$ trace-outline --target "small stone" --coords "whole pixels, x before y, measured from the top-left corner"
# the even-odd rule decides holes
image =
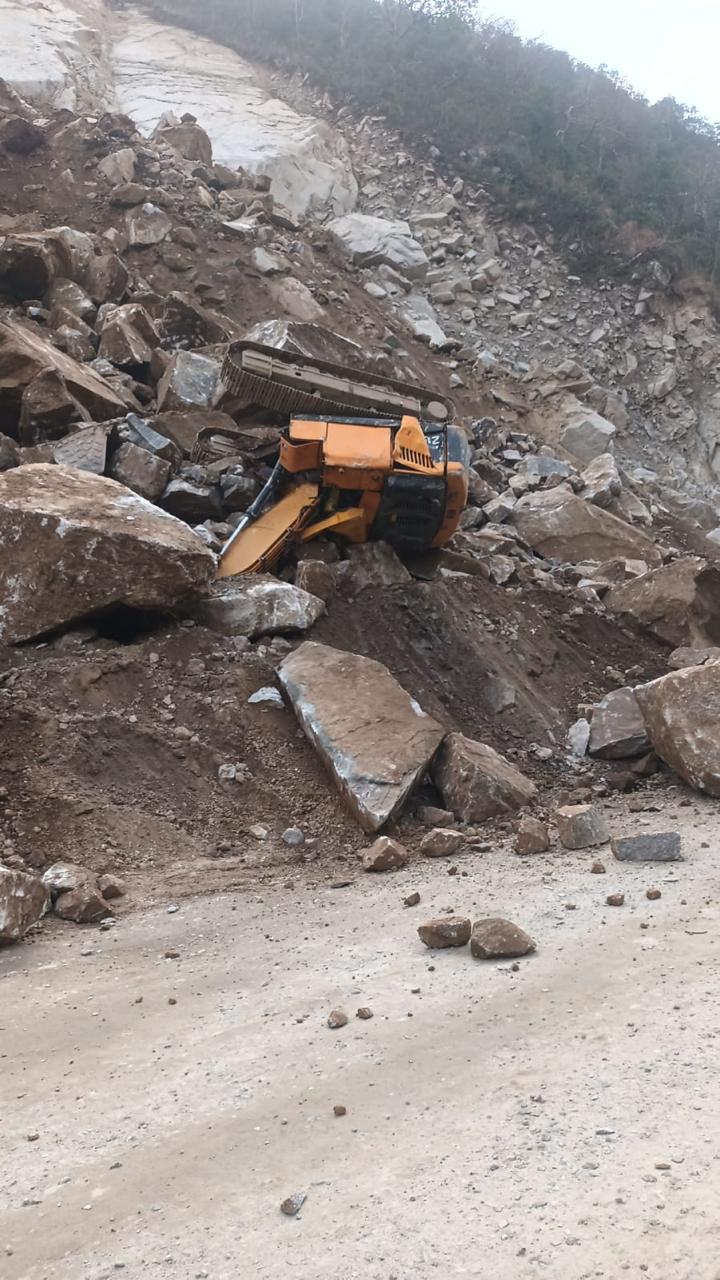
[[[641,835],[621,838],[617,837],[612,840],[613,853],[618,860],[632,862],[671,862],[684,860],[681,853],[681,838],[679,832],[667,832]]]
[[[523,929],[511,922],[500,918],[490,918],[477,921],[473,924],[470,942],[472,955],[476,958],[487,959],[514,958],[526,955],[536,950],[536,943]]]
[[[359,1019],[364,1021],[372,1019],[374,1015],[372,1010],[367,1007],[361,1007],[357,1009],[356,1016]]]
[[[386,836],[381,836],[368,848],[362,853],[362,862],[364,870],[370,872],[384,872],[397,870],[406,866],[409,860],[407,851],[402,844]]]
[[[609,840],[609,833],[603,815],[591,805],[569,805],[560,807],[556,813],[556,822],[561,842],[566,849],[581,849],[605,843]]]
[[[305,844],[305,836],[302,830],[296,827],[290,827],[283,832],[281,838],[284,843],[291,847],[297,847]]]
[[[327,1020],[327,1024],[330,1029],[339,1029],[347,1025],[349,1020],[347,1015],[342,1009],[335,1009],[330,1014]]]
[[[418,934],[421,940],[427,947],[440,949],[465,946],[470,939],[471,931],[471,921],[467,918],[456,916],[447,916],[433,919],[418,927]]]
[[[661,890],[657,888],[649,888],[646,892],[646,898],[650,901],[656,901],[661,899],[662,895]]]
[[[124,896],[127,892],[125,882],[120,878],[111,874],[103,874],[98,879],[98,887],[104,899],[108,901]]]
[[[622,907],[625,902],[625,895],[621,893],[607,895],[606,902],[608,906],[617,907]]]
[[[343,1105],[334,1105],[333,1110],[334,1116],[339,1118],[346,1116],[347,1112],[347,1108]]]
[[[39,1133],[33,1133],[27,1135],[27,1141],[31,1143],[38,1141],[40,1136]]]
[[[434,828],[423,837],[420,846],[420,853],[426,857],[443,857],[456,855],[465,843],[465,835],[458,831],[446,828]]]
[[[282,1213],[287,1216],[292,1217],[297,1215],[308,1197],[305,1192],[296,1192],[282,1202],[280,1208]]]
[[[548,850],[550,843],[549,833],[546,825],[537,819],[524,814],[519,826],[515,842],[515,851],[521,855],[542,853]]]
[[[253,705],[269,705],[283,708],[284,704],[280,691],[273,687],[267,686],[259,689],[248,698],[248,704]]]
[[[590,870],[592,874],[606,874],[606,868],[603,862],[597,860],[592,863]]]
[[[407,908],[410,908],[418,905],[421,900],[420,894],[418,892],[414,892],[404,899],[403,905]]]

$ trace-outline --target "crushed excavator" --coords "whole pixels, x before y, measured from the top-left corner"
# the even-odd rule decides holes
[[[250,343],[237,343],[230,349],[222,375],[226,388],[239,401],[290,415],[272,474],[222,550],[218,577],[271,570],[293,541],[307,541],[322,534],[332,534],[354,543],[381,538],[399,550],[417,552],[444,545],[456,530],[468,493],[468,445],[463,431],[450,423],[452,403],[415,385]]]

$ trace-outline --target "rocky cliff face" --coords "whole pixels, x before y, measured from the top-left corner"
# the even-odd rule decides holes
[[[201,120],[212,141],[216,161],[254,173],[262,172],[272,177],[276,196],[291,212],[302,216],[311,209],[325,209],[339,215],[353,208],[358,191],[344,138],[324,122],[298,113],[264,89],[254,68],[229,50],[174,28],[166,27],[134,11],[113,11],[104,0],[49,0],[48,4],[28,5],[25,0],[2,0],[0,7],[0,75],[24,97],[40,105],[93,113],[109,110],[125,111],[146,135],[152,132],[164,115],[191,112]]]

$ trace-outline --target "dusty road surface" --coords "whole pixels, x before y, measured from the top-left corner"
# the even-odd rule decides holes
[[[693,803],[623,818],[625,831],[682,828],[687,861],[662,867],[621,866],[604,850],[607,875],[589,874],[596,851],[519,859],[500,849],[459,862],[460,874],[449,877],[447,863],[417,863],[397,875],[361,876],[341,889],[296,869],[293,888],[280,881],[255,893],[204,898],[123,918],[110,932],[49,924],[38,941],[0,955],[0,1081],[3,1122],[0,1194],[0,1272],[5,1280],[97,1280],[108,1276],[274,1280],[290,1274],[308,1280],[426,1280],[435,1276],[563,1280],[628,1275],[660,1280],[716,1280],[720,1275],[720,1128],[717,892],[720,850],[714,807]],[[512,965],[473,961],[468,951],[428,952],[415,937],[418,923],[447,908],[478,915],[506,914],[533,932],[539,952]],[[299,1190],[308,1198],[296,1219],[282,1216],[279,1202]],[[328,1030],[326,1016],[339,1005],[351,1016],[345,1029]],[[624,908],[606,907],[606,895],[619,890],[627,895]],[[417,888],[422,905],[406,910],[402,898]],[[372,1008],[372,1021],[355,1018],[359,1006]],[[659,902],[645,898],[651,885],[663,890]]]

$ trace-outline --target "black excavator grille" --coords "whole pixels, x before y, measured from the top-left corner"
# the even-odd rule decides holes
[[[446,492],[445,480],[441,477],[416,474],[394,474],[389,477],[385,485],[376,517],[372,527],[372,538],[384,540],[400,549],[419,551],[430,548],[443,523]]]

